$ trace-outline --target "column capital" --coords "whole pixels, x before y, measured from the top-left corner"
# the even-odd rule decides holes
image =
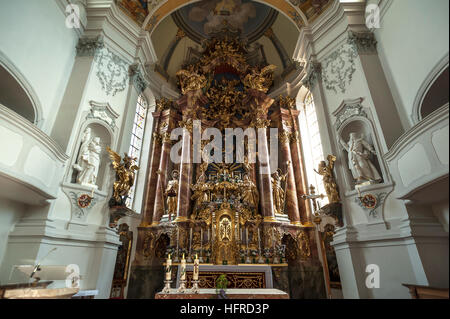
[[[308,68],[307,75],[302,83],[311,91],[320,80],[321,82],[322,76],[322,64],[316,61],[310,61],[308,64]]]
[[[148,86],[148,82],[145,79],[141,70],[142,70],[141,66],[137,63],[135,64],[130,65],[129,69],[129,73],[130,83],[134,85],[134,86],[140,95]]]
[[[104,40],[103,36],[100,35],[96,37],[82,37],[80,38],[76,47],[77,52],[77,56],[81,57],[90,56],[95,56],[96,52],[104,47]]]
[[[348,31],[348,43],[354,46],[360,55],[361,54],[376,53],[377,51],[377,41],[375,38],[374,34],[371,32],[362,32]]]

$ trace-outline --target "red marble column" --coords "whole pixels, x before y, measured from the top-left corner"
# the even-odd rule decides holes
[[[281,134],[281,152],[286,165],[287,174],[286,179],[286,189],[285,200],[286,210],[288,214],[290,220],[293,225],[300,226],[300,218],[298,197],[296,184],[293,164],[293,160],[291,155],[290,142],[290,133],[284,130]]]
[[[168,174],[170,155],[170,151],[172,144],[168,136],[164,136],[163,139],[160,164],[158,169],[161,173],[157,175],[156,189],[154,203],[154,209],[152,225],[158,225],[161,219],[164,214],[165,201],[164,194]]]
[[[190,128],[185,127],[183,133],[182,142],[183,140],[180,168],[180,179],[178,197],[177,213],[177,217],[176,221],[179,222],[186,221],[189,216],[191,197],[191,186],[193,178],[193,161],[192,138]]]
[[[155,172],[156,185],[155,186],[154,207],[152,225],[154,226],[159,224],[161,218],[164,214],[164,208],[166,205],[164,194],[165,189],[169,174],[170,164],[170,153],[172,145],[172,141],[170,139],[170,129],[176,121],[176,110],[171,109],[164,111],[164,118],[160,120],[160,132],[159,132],[162,144],[161,151],[160,162],[157,171],[161,171],[161,175]]]
[[[301,199],[302,195],[305,195],[309,185],[306,185],[306,179],[303,177],[306,173],[304,167],[303,158],[300,143],[300,134],[298,122],[298,117],[299,111],[295,110],[290,110],[293,122],[294,135],[291,141],[291,155],[292,159],[295,178],[298,201],[299,206],[300,218],[301,223],[304,224],[312,225],[312,221],[309,211],[310,213],[309,201],[305,201]]]
[[[267,129],[264,127],[258,127],[258,159],[259,175],[258,173],[260,198],[261,213],[263,217],[265,222],[276,222],[273,198],[272,185],[270,170],[269,155],[268,143],[267,138]]]
[[[151,157],[148,166],[147,170],[148,174],[146,188],[143,205],[143,217],[141,227],[147,227],[152,224],[155,195],[156,190],[157,178],[156,172],[157,172],[159,166],[161,154],[161,144],[159,138],[159,124],[161,112],[153,112],[153,137],[152,142]]]

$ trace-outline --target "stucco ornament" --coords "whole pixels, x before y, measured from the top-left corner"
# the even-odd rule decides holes
[[[357,56],[357,52],[354,46],[349,44],[344,44],[330,55],[326,60],[322,62],[322,78],[327,90],[333,91],[337,94],[339,90],[343,95],[351,83],[356,69],[355,60]]]
[[[129,77],[129,67],[128,63],[105,47],[97,52],[95,59],[97,66],[97,72],[96,74],[102,86],[103,91],[108,95],[114,96],[118,93],[123,91],[126,89]]]
[[[382,179],[377,169],[370,159],[370,153],[377,155],[372,145],[359,136],[355,133],[350,133],[350,139],[347,143],[341,139],[341,143],[343,147],[348,153],[348,159],[349,169],[351,170],[353,177],[357,182],[357,184],[361,184],[367,182],[379,183]]]

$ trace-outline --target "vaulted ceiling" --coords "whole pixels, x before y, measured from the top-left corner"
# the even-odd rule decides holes
[[[201,42],[219,31],[225,25],[239,32],[242,38],[246,39],[251,46],[259,48],[266,62],[277,66],[275,76],[281,79],[295,70],[295,65],[291,58],[295,49],[300,29],[314,20],[328,7],[332,0],[218,0],[118,0],[119,7],[144,29],[151,33],[152,40],[158,59],[156,71],[168,81],[175,81],[175,74],[181,67],[192,49],[200,50]]]

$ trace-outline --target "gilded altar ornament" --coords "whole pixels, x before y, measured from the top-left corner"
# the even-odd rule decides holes
[[[339,203],[341,200],[339,194],[337,184],[333,172],[336,160],[336,157],[332,155],[328,155],[327,160],[328,158],[328,165],[325,161],[321,161],[319,165],[318,170],[313,170],[318,174],[323,176],[323,181],[329,202],[330,203]]]
[[[272,176],[273,202],[274,200],[274,209],[277,214],[284,214],[285,191],[282,186],[282,182],[286,180],[286,175],[287,177],[288,173],[284,174],[283,175],[280,169],[278,169]]]
[[[267,93],[273,82],[273,73],[277,67],[274,65],[268,65],[260,70],[257,68],[253,68],[249,74],[247,74],[243,81],[244,85],[248,88],[263,92],[263,93]]]
[[[170,99],[164,98],[163,96],[163,98],[156,100],[156,111],[158,112],[162,112],[162,111],[170,109],[170,108],[173,104],[173,101]]]
[[[207,80],[205,76],[198,74],[191,64],[187,70],[183,69],[177,72],[176,74],[179,80],[179,84],[180,84],[183,95],[191,91],[195,91],[203,89],[207,84]]]
[[[307,258],[311,256],[311,252],[310,248],[309,239],[305,232],[302,231],[298,234],[297,239],[297,244],[300,257],[304,259],[305,258]]]
[[[278,103],[281,108],[290,109],[295,109],[296,100],[293,98],[289,96],[284,96],[280,95],[278,99]]]
[[[244,181],[242,183],[242,188],[243,198],[242,196],[243,201],[253,207],[258,207],[259,201],[259,194],[256,186],[246,173],[244,177]]]
[[[137,159],[129,157],[125,152],[123,159],[115,152],[108,147],[107,146],[107,150],[112,163],[113,167],[116,173],[116,180],[113,186],[113,199],[115,200],[115,204],[119,205],[123,205],[125,200],[128,196],[131,188],[133,187],[135,178],[135,172],[139,170],[138,166],[134,164]]]
[[[165,190],[164,195],[166,198],[167,206],[168,220],[171,221],[172,219],[171,220],[172,215],[176,217],[177,209],[178,196],[179,184],[179,173],[176,169],[172,173],[172,180],[169,181]]]

